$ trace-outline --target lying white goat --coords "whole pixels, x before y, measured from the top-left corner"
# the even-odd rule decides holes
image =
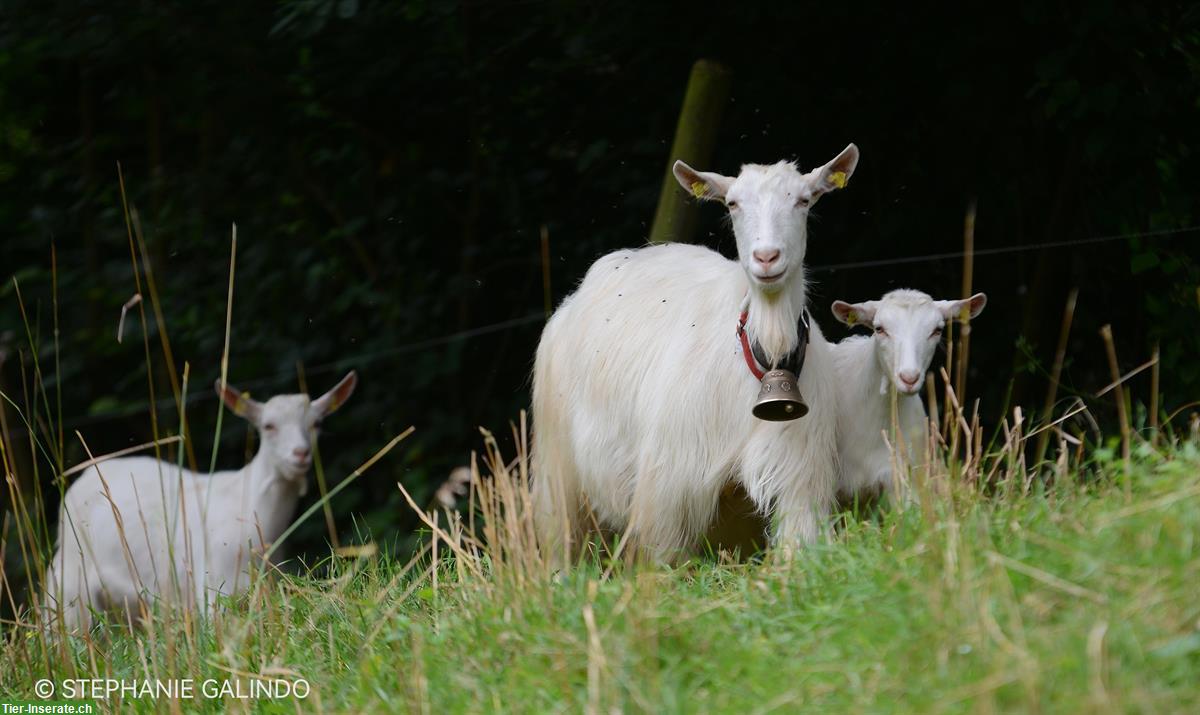
[[[46,608],[59,614],[67,630],[90,627],[93,610],[119,614],[126,622],[139,617],[139,603],[156,598],[209,612],[218,594],[231,595],[249,585],[249,572],[261,552],[282,534],[292,518],[298,500],[306,491],[314,441],[323,418],[347,401],[358,381],[352,371],[334,389],[312,402],[305,394],[275,396],[262,404],[217,381],[216,389],[224,404],[259,430],[260,446],[254,458],[240,470],[203,475],[148,457],[111,459],[89,467],[67,490],[60,513],[57,550],[46,575]]]
[[[987,303],[983,292],[962,300],[935,300],[921,291],[902,289],[889,292],[879,300],[853,304],[837,300],[831,305],[834,316],[846,325],[873,328],[874,335],[847,337],[832,347],[839,388],[838,438],[840,471],[837,498],[844,503],[859,499],[869,500],[883,493],[892,494],[898,486],[893,478],[893,458],[883,434],[893,441],[892,449],[899,449],[904,464],[917,465],[923,463],[928,432],[927,417],[919,393],[946,321],[959,317],[965,308],[970,319],[978,316]],[[891,391],[897,394],[897,424],[900,440],[892,430]]]
[[[673,172],[683,187],[700,198],[725,201],[739,249],[737,263],[699,245],[673,244],[618,251],[596,260],[575,293],[564,301],[546,325],[536,355],[533,382],[533,495],[539,540],[555,563],[570,559],[594,513],[603,528],[628,529],[635,542],[659,559],[675,559],[694,546],[712,520],[722,487],[731,480],[740,483],[757,508],[776,517],[775,539],[795,544],[814,541],[832,503],[836,473],[836,395],[828,345],[813,321],[798,386],[811,411],[793,422],[763,422],[750,413],[761,383],[751,371],[770,367],[745,354],[735,334],[743,310],[750,345],[757,343],[767,362],[777,364],[797,347],[807,300],[804,263],[809,209],[825,193],[843,187],[857,165],[859,152],[852,143],[830,163],[804,174],[793,163],[743,166],[737,178],[697,171],[678,161]]]

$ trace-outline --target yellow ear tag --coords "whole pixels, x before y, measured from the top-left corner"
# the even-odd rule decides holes
[[[243,392],[238,395],[238,398],[234,408],[234,413],[239,416],[244,416],[247,403],[249,396],[249,392]]]
[[[845,172],[837,171],[829,175],[829,180],[837,189],[841,189],[845,187],[847,183],[847,178]]]
[[[852,311],[847,314],[846,319],[846,324],[849,326],[854,326],[857,321],[857,313]]]
[[[703,198],[707,191],[707,184],[702,181],[696,181],[691,184],[692,191],[696,198]]]

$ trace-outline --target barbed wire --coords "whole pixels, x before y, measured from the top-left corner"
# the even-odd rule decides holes
[[[339,369],[344,369],[437,346],[461,341],[545,320],[545,313],[540,311],[522,316],[437,337],[411,342],[305,368],[306,375],[321,374]],[[1138,238],[1154,238],[1200,232],[1200,225],[1179,228],[1106,235],[1078,239],[979,249],[972,252],[974,256],[999,255],[1028,251],[1063,248]],[[965,250],[915,256],[878,259],[810,267],[808,273],[832,272],[937,261],[965,257]],[[150,412],[148,407],[133,407],[125,409],[100,412],[71,420],[64,425],[72,429],[126,418]],[[232,381],[241,389],[246,390],[270,386],[294,376],[290,370],[243,381]],[[187,405],[216,399],[216,395],[207,389],[202,389],[188,395],[185,401]],[[156,400],[155,406],[160,410],[174,409],[177,405],[173,396]]]

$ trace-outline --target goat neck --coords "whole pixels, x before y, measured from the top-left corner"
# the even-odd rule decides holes
[[[255,528],[260,529],[264,540],[273,541],[284,531],[292,517],[302,492],[307,475],[286,471],[262,447],[240,475],[245,482],[245,490],[241,493],[246,497],[245,506]]]
[[[769,292],[751,284],[747,297],[747,329],[750,339],[757,342],[767,356],[773,363],[781,360],[795,349],[799,338],[797,326],[806,305],[806,281],[802,271],[796,271],[796,275],[790,276],[787,284]]]

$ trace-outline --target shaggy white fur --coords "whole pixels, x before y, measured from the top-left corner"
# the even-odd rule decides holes
[[[250,584],[248,575],[258,555],[284,532],[305,489],[312,458],[311,448],[322,419],[347,401],[358,380],[352,371],[333,389],[315,401],[303,394],[276,396],[261,404],[218,382],[216,391],[229,408],[259,429],[260,445],[255,457],[240,470],[200,474],[148,457],[110,459],[89,467],[67,490],[60,512],[57,549],[46,574],[45,603],[49,623],[60,613],[67,630],[88,629],[95,611],[117,613],[127,621],[139,618],[140,603],[156,598],[209,612],[218,594],[232,595]]]
[[[796,322],[807,303],[804,263],[808,209],[822,194],[845,185],[857,162],[858,150],[852,144],[830,163],[804,175],[792,163],[744,166],[737,178],[694,170],[678,161],[674,171],[681,184],[700,198],[725,200],[740,252],[736,263],[700,246],[673,244],[618,251],[595,261],[576,292],[563,302],[546,326],[537,351],[533,382],[533,489],[539,539],[550,556],[561,563],[571,559],[594,514],[602,528],[627,529],[636,543],[658,559],[675,560],[688,552],[712,520],[721,488],[732,479],[740,483],[759,509],[776,517],[776,541],[807,544],[816,538],[832,502],[836,472],[836,398],[829,346],[814,322],[799,386],[811,412],[795,422],[760,422],[750,414],[759,386],[744,362],[734,330],[745,300],[749,312],[748,333],[775,362],[797,346]]]

